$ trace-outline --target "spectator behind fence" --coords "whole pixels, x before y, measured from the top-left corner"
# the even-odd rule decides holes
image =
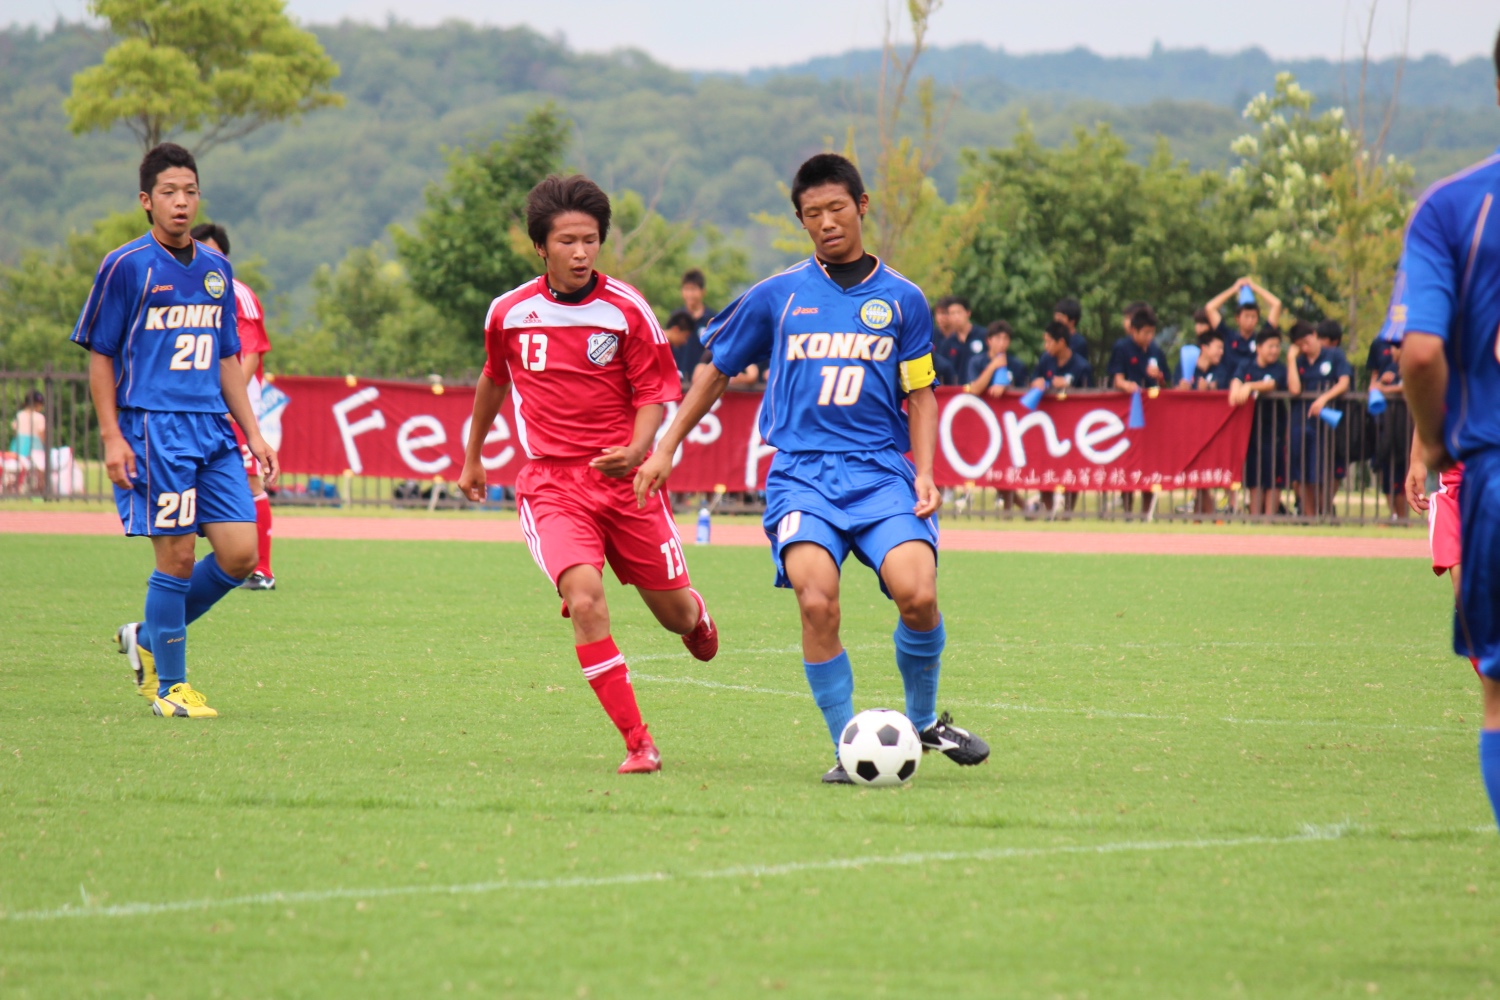
[[[1387,395],[1386,408],[1382,413],[1369,417],[1374,437],[1370,463],[1385,496],[1393,519],[1405,519],[1411,515],[1404,485],[1408,470],[1411,432],[1407,407],[1401,391],[1400,362],[1402,344],[1384,341],[1386,350],[1377,352],[1372,345],[1370,356],[1374,363],[1367,370],[1369,385],[1377,388]]]
[[[1332,435],[1330,468],[1335,490],[1346,480],[1351,443],[1355,447],[1359,456],[1363,457],[1369,454],[1366,450],[1365,427],[1363,422],[1354,422],[1340,433]],[[1343,329],[1336,320],[1324,320],[1316,324],[1319,341],[1324,348],[1338,348],[1342,353]],[[1351,376],[1353,370],[1350,364]]]
[[[1155,342],[1157,318],[1150,306],[1142,305],[1131,314],[1128,336],[1120,338],[1114,346],[1107,372],[1111,387],[1121,391],[1134,392],[1145,388],[1164,387],[1170,384],[1170,366],[1163,351]]]
[[[39,391],[33,391],[24,397],[21,408],[11,422],[12,435],[6,450],[23,459],[30,459],[35,452],[39,468],[46,444],[45,396]]]
[[[1012,331],[1010,324],[1003,320],[996,320],[987,327],[986,354],[970,358],[964,381],[966,391],[972,394],[980,394],[988,391],[991,396],[1002,396],[1006,389],[1012,387],[1020,388],[1026,386],[1027,366],[1010,351]]]
[[[1121,315],[1122,332],[1125,337],[1129,337],[1132,332],[1131,322],[1136,312],[1144,308],[1149,308],[1149,304],[1141,300],[1135,300],[1125,306]]]
[[[944,331],[944,340],[935,342],[935,355],[940,354],[948,360],[952,367],[953,381],[947,384],[958,384],[962,381],[971,358],[983,356],[986,350],[987,335],[985,329],[973,323],[967,300],[959,296],[949,295],[939,299],[934,311],[935,328]]]
[[[1289,479],[1296,487],[1304,516],[1313,516],[1328,511],[1330,497],[1328,488],[1331,482],[1330,451],[1320,415],[1329,403],[1349,389],[1354,371],[1340,349],[1323,347],[1315,327],[1305,321],[1299,321],[1292,327],[1287,372],[1288,389],[1293,395],[1317,394],[1311,402],[1299,400],[1292,404],[1289,425]]]
[[[1043,340],[1044,352],[1032,373],[1031,386],[1039,389],[1064,391],[1070,388],[1088,388],[1092,384],[1093,372],[1088,360],[1082,355],[1073,351],[1071,347],[1071,337],[1065,325],[1054,320],[1045,327]]]
[[[1225,346],[1222,334],[1217,329],[1210,329],[1196,338],[1200,353],[1193,372],[1178,372],[1178,387],[1183,389],[1206,390],[1228,390],[1232,377],[1229,363],[1225,356]]]
[[[1287,391],[1287,367],[1280,360],[1282,344],[1279,332],[1267,325],[1257,333],[1256,353],[1231,381],[1229,402],[1232,407],[1257,399],[1244,469],[1244,486],[1250,490],[1250,515],[1271,515],[1280,512],[1280,491],[1286,486],[1286,457],[1284,443],[1286,423],[1286,405],[1283,401],[1261,398],[1262,394]]]
[[[680,310],[674,311],[673,316],[685,315],[692,325],[688,329],[688,336],[680,342],[669,337],[672,347],[673,358],[684,381],[690,381],[693,373],[702,359],[704,349],[700,337],[702,330],[713,317],[706,307],[704,297],[706,282],[703,272],[695,268],[684,272],[679,290],[684,304]]]
[[[948,313],[949,297],[943,297],[933,308],[933,351],[934,367],[941,385],[959,385],[969,355],[963,337],[950,332]]]
[[[1204,308],[1207,321],[1224,336],[1226,354],[1232,368],[1248,363],[1255,355],[1260,333],[1268,327],[1276,329],[1282,313],[1282,301],[1248,277],[1242,277],[1231,286],[1209,301]],[[1235,323],[1231,325],[1223,319],[1223,310],[1230,298],[1238,296],[1242,289],[1248,288],[1253,297],[1248,301],[1238,302],[1235,308]],[[1264,324],[1256,297],[1264,300],[1270,305]]]
[[[1077,330],[1081,319],[1081,303],[1072,296],[1060,299],[1054,306],[1053,320],[1064,324],[1069,332],[1071,349],[1076,353],[1087,357],[1089,349],[1088,340]]]
[[[693,371],[703,353],[703,347],[699,342],[697,355],[693,367],[686,370],[682,369],[683,359],[688,356],[688,352],[681,350],[696,340],[695,331],[696,324],[692,316],[684,309],[678,309],[673,312],[663,326],[663,331],[678,366],[679,373],[684,384],[690,383]]]

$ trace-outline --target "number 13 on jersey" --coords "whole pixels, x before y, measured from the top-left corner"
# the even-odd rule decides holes
[[[856,403],[860,395],[865,374],[864,365],[848,365],[844,366],[828,365],[820,369],[822,383],[817,405],[827,405],[850,406]]]

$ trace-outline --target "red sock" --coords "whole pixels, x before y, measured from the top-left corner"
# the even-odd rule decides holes
[[[270,502],[267,494],[263,492],[254,498],[259,555],[256,571],[266,576],[272,576],[271,563],[272,515]]]
[[[607,637],[599,641],[577,646],[576,651],[582,671],[607,714],[625,739],[628,749],[634,750],[647,735],[629,678],[628,669],[612,637]]]

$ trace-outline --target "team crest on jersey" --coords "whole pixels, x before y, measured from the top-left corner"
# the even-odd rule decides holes
[[[881,330],[890,325],[894,315],[891,307],[885,300],[874,298],[865,302],[860,309],[860,318],[863,324],[874,330]]]
[[[226,289],[226,283],[222,274],[217,271],[210,271],[204,278],[204,290],[215,299],[221,298],[224,294]]]
[[[600,367],[606,366],[617,354],[619,343],[619,337],[615,334],[601,332],[590,336],[587,348],[587,353],[590,361]]]

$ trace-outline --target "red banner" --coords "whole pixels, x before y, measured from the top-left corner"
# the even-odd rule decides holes
[[[1229,408],[1225,393],[1167,391],[1141,400],[1142,427],[1130,427],[1130,396],[1119,393],[1075,393],[1061,399],[1048,397],[1035,412],[1026,411],[1015,394],[996,400],[942,388],[936,477],[939,485],[956,486],[970,482],[1003,488],[1097,490],[1230,486],[1240,480],[1251,427],[1252,406]],[[273,382],[289,399],[282,413],[281,459],[286,472],[326,475],[354,474],[410,479],[458,478],[473,404],[473,389],[386,381],[280,376]],[[774,450],[763,443],[756,428],[761,394],[731,392],[693,429],[678,456],[671,486],[683,491],[760,489]],[[512,485],[526,458],[514,433],[515,414],[509,401],[488,434],[482,456],[492,484]]]

